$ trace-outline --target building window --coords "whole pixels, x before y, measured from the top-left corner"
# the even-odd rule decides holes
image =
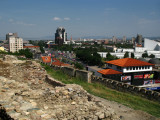
[[[133,70],[135,70],[135,67],[133,67]]]
[[[132,70],[132,67],[130,67],[130,70]]]
[[[129,70],[129,67],[125,68],[128,70]]]
[[[138,70],[138,66],[137,65],[136,70]]]
[[[121,70],[122,68],[119,66],[117,66],[117,69]]]
[[[148,69],[150,69],[150,66],[148,66]]]
[[[112,67],[112,64],[108,64],[109,67]]]
[[[144,66],[142,66],[142,69],[144,69]]]
[[[147,66],[145,66],[145,69],[147,69]]]
[[[141,66],[139,68],[141,71]]]

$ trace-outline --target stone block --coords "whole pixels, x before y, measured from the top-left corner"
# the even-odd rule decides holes
[[[82,70],[76,70],[75,72],[75,76],[83,80],[89,82],[87,83],[91,83],[91,77],[93,73],[88,71]]]

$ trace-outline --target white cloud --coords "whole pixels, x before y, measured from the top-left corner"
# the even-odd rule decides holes
[[[156,20],[152,20],[141,18],[143,19],[140,19],[138,20],[138,24],[148,24],[156,22]]]
[[[35,24],[26,23],[21,21],[18,21],[14,23],[17,24],[27,26],[34,26]]]
[[[53,20],[56,21],[60,21],[62,19],[58,17],[54,17]]]
[[[71,19],[69,17],[65,17],[65,18],[63,19],[67,21]]]
[[[16,21],[12,19],[9,19],[8,21],[13,24],[21,25],[28,26],[34,26],[35,24],[26,23],[21,21]]]
[[[15,21],[12,19],[7,20],[10,22],[11,22]]]

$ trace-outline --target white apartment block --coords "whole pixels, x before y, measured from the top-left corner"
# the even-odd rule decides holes
[[[23,49],[23,39],[18,37],[12,36],[10,36],[9,39],[9,51],[12,52],[16,52],[17,50],[17,52],[21,49]]]

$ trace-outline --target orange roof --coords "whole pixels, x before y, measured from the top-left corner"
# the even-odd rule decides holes
[[[62,62],[55,58],[52,59],[56,61],[52,62],[52,65],[61,66],[69,66],[71,64],[66,64]]]
[[[70,66],[70,64],[61,64],[61,66]]]
[[[96,72],[98,72],[105,75],[117,74],[121,74],[123,73],[112,69],[104,69],[102,70]]]
[[[59,61],[54,61],[56,62],[52,62],[52,65],[61,66],[62,63]]]
[[[58,61],[59,61],[57,58],[53,58],[53,60]]]
[[[43,56],[41,57],[43,62],[46,63],[50,63],[51,61],[51,56]]]
[[[38,48],[40,46],[23,46],[23,48]]]
[[[141,47],[143,46],[139,44],[137,45],[135,46],[137,47]]]
[[[136,66],[151,66],[155,65],[153,64],[139,60],[131,58],[122,58],[124,59],[119,59],[110,61],[106,61],[106,63],[107,63],[119,66],[123,67]]]

